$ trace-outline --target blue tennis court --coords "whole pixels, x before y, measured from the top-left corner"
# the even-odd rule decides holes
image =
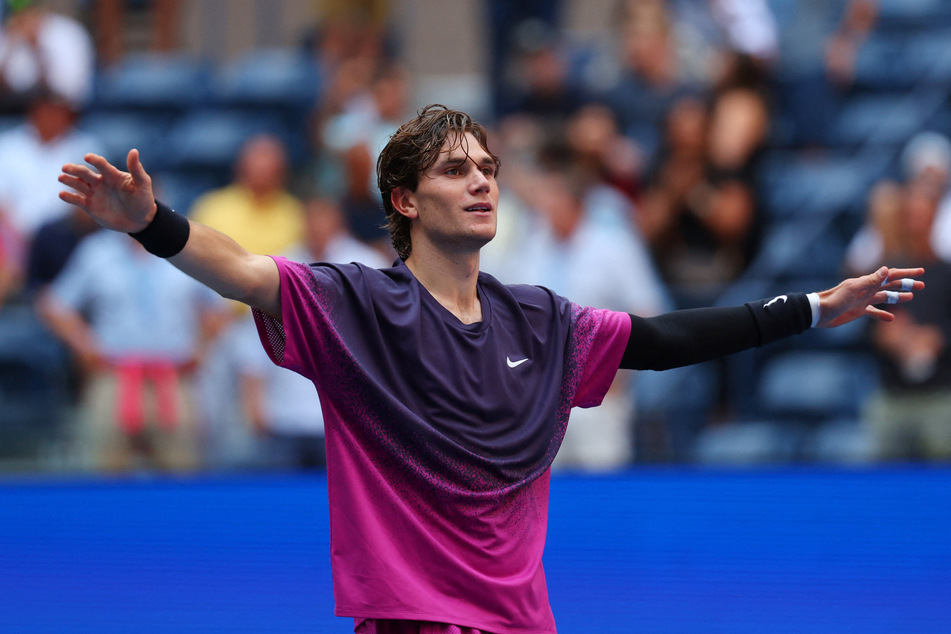
[[[805,468],[756,470],[642,469],[609,476],[554,475],[549,536],[545,562],[553,608],[562,634],[649,632],[946,632],[951,616],[951,470],[944,468],[819,469]],[[349,632],[352,621],[333,616],[325,477],[300,475],[218,476],[139,480],[20,478],[0,482],[0,632]]]

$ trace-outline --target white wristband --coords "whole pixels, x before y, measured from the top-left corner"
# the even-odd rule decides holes
[[[816,327],[821,317],[821,306],[819,297],[817,293],[808,293],[807,296],[811,307],[812,319],[811,327]]]

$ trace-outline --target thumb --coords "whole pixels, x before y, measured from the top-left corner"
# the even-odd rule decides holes
[[[151,180],[141,163],[138,149],[131,149],[128,154],[127,159],[127,168],[136,186],[151,186]]]
[[[869,275],[873,283],[879,286],[884,285],[888,278],[889,270],[887,266],[883,266],[875,272]]]

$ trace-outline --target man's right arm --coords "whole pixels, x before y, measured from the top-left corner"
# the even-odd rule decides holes
[[[58,180],[73,190],[60,192],[60,199],[80,207],[105,228],[141,236],[147,229],[152,242],[166,242],[167,226],[182,228],[183,218],[172,218],[172,222],[155,224],[158,213],[175,214],[170,211],[160,212],[154,200],[151,179],[142,166],[137,150],[132,149],[127,158],[128,172],[122,172],[99,155],[87,154],[84,158],[89,165],[66,164]],[[176,267],[223,296],[243,302],[276,318],[281,319],[279,271],[274,261],[268,256],[250,253],[225,234],[188,220],[187,231],[170,236],[174,248],[162,254]]]
[[[189,237],[184,247],[178,254],[168,258],[169,263],[226,298],[239,301],[264,312],[277,320],[281,320],[280,285],[280,275],[276,264],[271,257],[249,252],[228,236],[207,226],[189,220],[190,228]]]

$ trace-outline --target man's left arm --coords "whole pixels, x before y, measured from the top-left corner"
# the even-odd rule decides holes
[[[894,315],[878,306],[906,302],[913,298],[913,291],[924,289],[924,282],[912,279],[923,274],[923,268],[893,269],[883,267],[871,274],[848,279],[831,289],[813,294],[794,293],[748,303],[742,306],[706,308],[676,311],[651,318],[632,317],[631,334],[619,368],[661,370],[704,362],[772,342],[782,338],[803,332],[810,327],[835,327],[852,321],[864,315],[883,322],[893,321]]]

